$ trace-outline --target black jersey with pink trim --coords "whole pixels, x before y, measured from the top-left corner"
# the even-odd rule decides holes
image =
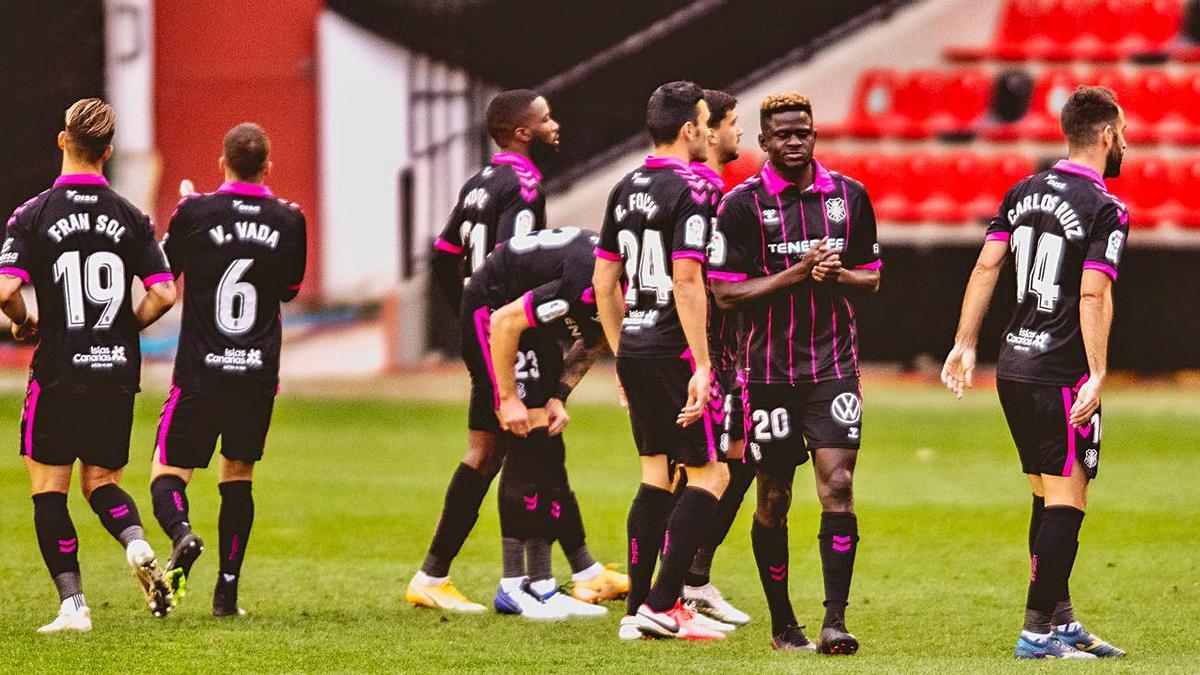
[[[172,278],[149,217],[111,189],[104,177],[92,174],[61,175],[51,188],[20,206],[7,221],[7,233],[0,256],[0,273],[19,277],[35,287],[41,338],[33,359],[31,376],[41,389],[61,388],[78,394],[99,386],[133,393],[139,390],[141,356],[139,340],[140,328],[131,297],[134,276],[140,278],[146,287]]]
[[[183,315],[173,379],[176,386],[197,391],[234,382],[273,390],[277,386],[282,332],[280,304],[296,297],[303,279],[306,260],[306,220],[298,205],[275,197],[266,185],[226,182],[214,193],[190,195],[181,200],[172,217],[164,245],[173,273],[183,276]]]
[[[1028,176],[1009,190],[987,229],[987,240],[1007,242],[1015,266],[1017,305],[1001,344],[997,369],[998,378],[1068,387],[1076,385],[1089,371],[1080,328],[1079,301],[1083,270],[1098,270],[1116,280],[1128,233],[1129,212],[1123,203],[1109,193],[1101,176],[1088,167],[1061,159],[1049,170]]]
[[[882,267],[874,212],[865,188],[854,179],[826,169],[814,159],[815,183],[803,190],[783,178],[767,162],[762,171],[730,191],[719,205],[718,226],[726,250],[714,252],[708,277],[732,283],[778,273],[796,263],[814,245],[826,237],[830,248],[840,250],[843,266],[848,269],[878,269]],[[858,375],[857,332],[854,309],[855,297],[839,284],[807,281],[740,307],[743,318],[744,350],[742,357],[748,383],[791,384],[814,383]]]
[[[596,256],[608,260],[624,262],[627,287],[624,298],[627,312],[623,321],[619,349],[621,356],[642,357],[678,357],[689,348],[674,304],[672,266],[675,259],[693,259],[704,264],[708,247],[712,198],[709,184],[680,159],[650,156],[646,158],[644,165],[623,177],[610,193]]]
[[[740,315],[735,311],[726,311],[719,308],[710,292],[709,299],[708,336],[710,357],[713,367],[720,371],[731,372],[737,370],[740,334]],[[710,195],[710,242],[707,254],[710,262],[713,255],[725,251],[717,225],[716,208],[725,189],[724,182],[718,173],[703,163],[696,162],[690,165],[694,173],[707,183]]]
[[[458,200],[443,231],[434,243],[438,253],[461,257],[464,280],[480,268],[490,253],[514,236],[544,229],[546,225],[545,196],[541,186],[542,175],[529,158],[511,152],[494,154],[490,163],[467,181],[460,191]]]
[[[541,231],[512,237],[486,260],[483,267],[470,278],[464,294],[464,313],[478,308],[465,305],[482,303],[494,311],[518,299],[522,299],[529,328],[549,328],[562,340],[599,336],[601,330],[598,319],[592,282],[595,261],[593,251],[599,240],[596,234],[573,227]]]

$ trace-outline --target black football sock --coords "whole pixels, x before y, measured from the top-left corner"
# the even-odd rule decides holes
[[[1084,515],[1083,511],[1067,506],[1053,506],[1045,508],[1042,522],[1031,558],[1031,572],[1024,630],[1040,634],[1050,633],[1054,610],[1058,602],[1066,596],[1075,546]]]
[[[118,486],[110,483],[101,486],[93,491],[89,500],[91,506],[108,532],[123,546],[128,546],[131,541],[146,539],[145,537],[137,507],[131,496]]]
[[[189,522],[189,506],[186,490],[186,484],[180,476],[166,474],[158,477],[151,484],[150,488],[154,514],[161,527],[175,544],[192,531]]]
[[[672,492],[645,484],[641,484],[629,511],[627,522],[628,548],[628,568],[630,580],[630,591],[627,597],[627,615],[633,615],[648,596],[658,556],[662,546],[672,501]]]
[[[689,486],[679,499],[671,513],[662,548],[663,566],[644,604],[654,611],[666,611],[677,603],[681,594],[684,576],[696,553],[706,528],[710,527],[717,507],[718,498],[706,490]]]
[[[539,537],[535,537],[525,541],[526,574],[532,583],[548,580],[552,578],[551,544],[549,540]]]
[[[550,515],[556,524],[556,535],[573,573],[582,572],[597,563],[586,544],[586,536],[576,495],[568,488],[557,492],[550,505]]]
[[[451,563],[457,555],[478,518],[480,507],[490,485],[492,477],[484,475],[464,463],[460,463],[451,480],[445,495],[442,513],[427,555],[421,569],[428,576],[437,578],[448,576]]]
[[[513,537],[502,536],[501,540],[502,548],[502,577],[506,579],[525,577],[525,549],[524,542]]]
[[[57,492],[44,492],[33,495],[35,529],[40,550],[45,564],[62,600],[79,596],[78,605],[83,605],[80,569],[78,561],[78,537],[68,510],[66,494]]]
[[[747,463],[735,461],[729,463],[730,481],[718,503],[711,529],[706,529],[704,538],[685,577],[684,584],[694,587],[704,586],[710,582],[711,566],[716,550],[723,542],[731,528],[747,492],[755,477],[755,468]]]
[[[850,590],[854,564],[859,539],[857,518],[854,513],[834,512],[822,512],[820,531],[818,536],[825,590],[825,598],[824,605],[826,609],[822,627],[835,627],[844,629],[844,616]]]
[[[1079,548],[1079,542],[1075,541],[1072,547],[1070,557],[1068,568],[1068,577],[1067,582],[1064,587],[1065,596],[1057,602],[1053,613],[1052,622],[1054,626],[1062,626],[1077,621],[1073,608],[1070,596],[1069,584],[1069,580]]]
[[[219,569],[223,576],[228,575],[236,579],[240,572],[252,526],[254,517],[254,503],[252,493],[252,481],[239,481],[222,482],[218,486],[221,497],[218,523],[219,535]]]
[[[1034,547],[1039,529],[1041,524],[1045,505],[1044,497],[1034,495],[1032,499],[1031,513],[1028,536],[1028,545],[1029,553],[1032,557],[1034,551]]]
[[[753,551],[771,617],[772,634],[777,635],[786,627],[797,624],[797,622],[788,592],[789,557],[788,530],[787,526],[775,528],[764,526],[755,519],[752,524],[751,535]]]

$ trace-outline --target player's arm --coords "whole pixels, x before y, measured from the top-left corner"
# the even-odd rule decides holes
[[[457,315],[460,309],[463,286],[462,271],[463,257],[465,248],[461,239],[461,216],[460,209],[456,204],[440,236],[435,240],[433,256],[431,263],[436,286]]]
[[[21,215],[23,210],[19,208],[8,220],[2,250],[0,250],[0,309],[12,322],[12,335],[17,341],[34,340],[37,335],[37,318],[29,314],[20,289],[23,284],[30,282],[29,270],[32,262],[29,258],[32,238],[27,224]]]
[[[709,233],[711,222],[707,212],[693,199],[689,191],[684,190],[675,207],[679,216],[673,227],[671,248],[673,297],[676,309],[694,364],[695,369],[688,384],[687,401],[677,418],[677,424],[686,427],[700,419],[707,405],[711,390],[711,364],[707,340],[708,317],[707,287],[704,270],[711,239]]]
[[[139,322],[139,328],[143,330],[153,324],[170,310],[174,305],[177,299],[177,290],[174,281],[167,277],[148,286],[147,291],[135,311],[136,316]]]
[[[717,276],[710,273],[710,285],[718,307],[724,310],[732,309],[740,305],[760,299],[810,279],[816,266],[831,255],[825,238],[819,244],[811,248],[800,260],[786,269],[774,274],[758,277],[749,277],[735,281],[730,278]]]
[[[0,309],[12,322],[12,336],[19,341],[25,341],[37,336],[37,319],[29,314],[21,290],[24,281],[21,277],[8,273],[0,273]]]
[[[567,398],[600,356],[608,349],[606,339],[602,333],[598,333],[576,340],[571,346],[564,357],[563,370],[554,396],[548,400],[545,406],[548,418],[548,434],[553,437],[561,433],[570,420],[565,408]]]
[[[623,271],[623,263],[618,259],[597,257],[593,278],[593,285],[596,295],[597,311],[607,343],[614,356],[618,353],[622,322],[625,314],[625,304],[620,282]],[[597,256],[602,255],[598,249]]]
[[[143,330],[158,320],[175,304],[177,297],[175,278],[164,247],[156,239],[153,225],[147,216],[143,215],[136,226],[139,231],[139,237],[135,243],[133,272],[141,279],[146,289],[146,293],[134,311],[139,323],[139,329]],[[178,208],[173,220],[180,214]],[[168,230],[168,242],[170,238]]]
[[[1101,392],[1107,371],[1107,350],[1113,315],[1112,280],[1108,273],[1094,269],[1085,269],[1082,275],[1080,295],[1080,327],[1089,369],[1088,381],[1081,387],[1070,414],[1070,424],[1077,426],[1086,424],[1099,407]]]
[[[970,277],[964,296],[954,345],[944,364],[940,378],[958,398],[962,397],[964,387],[969,388],[973,386],[973,372],[976,357],[975,353],[981,326],[1008,252],[1007,239],[989,239],[985,244]]]
[[[524,438],[530,432],[529,411],[516,393],[516,359],[521,336],[532,325],[526,311],[526,298],[522,297],[505,305],[491,315],[489,343],[499,402],[498,417],[502,428]]]
[[[299,221],[296,233],[295,247],[292,251],[286,269],[286,278],[284,282],[284,287],[280,293],[280,299],[284,302],[289,302],[296,298],[302,286],[307,262],[307,235],[306,220],[302,213],[298,213]]]

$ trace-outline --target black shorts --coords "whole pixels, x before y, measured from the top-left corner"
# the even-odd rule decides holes
[[[710,395],[709,407],[697,422],[685,428],[678,426],[676,419],[687,401],[688,384],[694,371],[689,358],[644,358],[618,356],[617,372],[626,396],[633,435],[640,456],[667,455],[671,463],[689,466],[702,466],[721,459],[718,443],[723,420],[724,400],[719,384],[714,378]]]
[[[468,426],[471,430],[499,433],[500,427],[496,412],[499,406],[490,347],[490,309],[486,306],[480,306],[467,300],[464,304],[464,311],[461,317],[462,343],[462,357],[468,368],[471,380]],[[520,341],[515,366],[518,397],[530,408],[543,407],[555,392],[562,370],[563,357],[562,350],[557,341],[548,331],[533,329],[524,332]]]
[[[190,390],[172,386],[161,414],[156,436],[155,450],[160,464],[178,468],[204,468],[208,466],[215,449],[217,438],[221,437],[221,453],[226,459],[252,463],[261,460],[270,424],[276,395],[275,390],[250,387],[223,387],[204,390]]]
[[[1070,410],[1074,403],[1078,388],[1003,380],[997,380],[997,389],[1010,431],[1018,451],[1024,473],[1038,475],[1070,476],[1077,459],[1089,478],[1094,479],[1098,472],[1101,432],[1101,414],[1099,408],[1088,425],[1081,427],[1072,427],[1069,422]]]
[[[713,368],[714,376],[723,395],[722,419],[716,420],[720,429],[718,445],[722,455],[727,453],[732,443],[744,440],[746,424],[743,401],[744,395],[740,371],[733,369],[721,369]]]
[[[747,455],[752,461],[783,466],[795,466],[808,461],[808,451],[823,448],[859,449],[861,440],[862,404],[860,384],[856,376],[812,384],[784,385],[750,384],[746,385]]]
[[[36,381],[30,380],[20,425],[20,453],[42,464],[66,466],[73,464],[76,459],[86,464],[118,470],[127,464],[135,394],[118,390],[107,390],[84,393],[72,393],[53,389],[43,390]]]

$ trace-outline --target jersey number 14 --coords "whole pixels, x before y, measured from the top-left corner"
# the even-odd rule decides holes
[[[1060,297],[1059,281],[1064,250],[1064,240],[1061,236],[1046,232],[1038,238],[1036,250],[1033,246],[1034,229],[1029,226],[1022,226],[1015,229],[1012,236],[1010,245],[1015,256],[1017,295],[1018,303],[1023,302],[1030,291],[1037,295],[1037,311],[1049,313],[1054,311]]]

